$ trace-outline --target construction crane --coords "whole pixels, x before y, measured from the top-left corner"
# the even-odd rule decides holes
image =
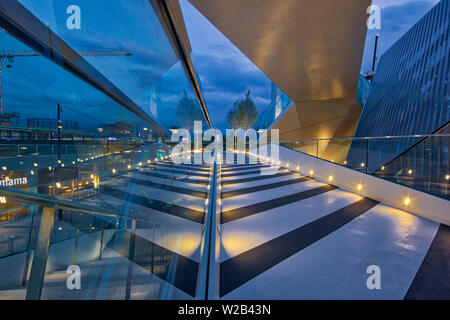
[[[33,51],[26,51],[0,51],[0,114],[3,114],[4,109],[3,104],[3,60],[6,60],[6,68],[12,68],[11,62],[12,63],[16,57],[26,57],[39,56],[41,55]],[[132,54],[128,51],[120,49],[119,50],[107,49],[102,49],[98,50],[78,50],[77,53],[81,56],[132,56]]]
[[[375,68],[377,57],[377,52],[378,42],[380,34],[378,32],[376,35],[375,42],[373,60],[372,67],[371,71],[365,73],[364,76],[371,84],[373,80],[376,72],[375,73]]]

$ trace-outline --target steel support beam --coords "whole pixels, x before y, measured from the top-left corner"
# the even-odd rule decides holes
[[[206,104],[201,93],[199,81],[194,70],[193,64],[190,58],[190,48],[189,41],[178,0],[149,0],[162,25],[171,44],[181,61],[201,108],[206,121],[211,129],[212,128],[212,124]]]
[[[51,234],[53,230],[53,226],[56,207],[45,207],[43,210],[34,256],[31,268],[30,277],[27,288],[26,297],[27,300],[40,300],[45,273],[48,255]]]
[[[135,251],[136,229],[136,219],[132,219],[131,222],[131,229],[129,243],[128,269],[126,283],[126,289],[125,300],[130,300],[131,298],[131,290],[132,282],[133,268],[135,256]]]

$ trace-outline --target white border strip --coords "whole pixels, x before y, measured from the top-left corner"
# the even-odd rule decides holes
[[[418,190],[348,168],[293,150],[280,146],[279,149],[279,159],[285,167],[289,163],[289,168],[320,181],[331,184],[356,194],[376,200],[384,204],[391,206],[445,225],[450,225],[450,201]],[[256,155],[256,151],[250,151],[251,154]],[[409,199],[409,204],[406,204],[406,199]],[[267,145],[268,150],[272,149]]]

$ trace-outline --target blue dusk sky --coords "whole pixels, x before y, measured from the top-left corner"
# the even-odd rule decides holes
[[[97,49],[126,49],[134,54],[129,57],[84,57],[87,61],[100,71],[139,106],[167,128],[173,126],[176,119],[173,112],[186,91],[192,99],[194,94],[164,32],[148,0],[109,1],[105,0],[18,0],[32,13],[76,50]],[[79,79],[42,57],[18,57],[11,63],[11,68],[5,68],[3,75],[5,110],[19,112],[22,126],[27,118],[56,118],[56,103],[63,105],[63,119],[78,120],[81,127],[94,128],[100,124],[124,120],[132,121],[138,119],[128,111]],[[271,81],[243,54],[186,0],[179,0],[192,46],[192,58],[196,71],[200,78],[206,103],[214,126],[220,129],[226,129],[225,115],[236,100],[242,98],[249,89],[260,114],[271,101]],[[384,52],[436,4],[439,0],[373,0],[373,4],[379,5],[382,9],[379,51],[379,56]],[[66,8],[74,3],[81,8],[81,30],[69,30],[66,26]],[[29,50],[26,46],[4,32],[0,32],[0,51]],[[377,31],[369,31],[361,71],[368,71],[371,66],[374,38]]]

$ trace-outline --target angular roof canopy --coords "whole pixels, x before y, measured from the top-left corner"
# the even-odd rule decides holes
[[[323,0],[319,1],[303,0],[188,0],[227,37],[261,70],[282,90],[295,102],[350,97],[355,96],[361,64],[366,32],[367,8],[370,4],[371,0]]]
[[[327,138],[353,137],[362,108],[355,100],[367,29],[366,22],[368,18],[367,9],[372,0],[244,0],[188,0],[232,42],[296,104],[275,120],[268,128],[279,129],[280,140]],[[322,143],[323,151],[333,159],[344,158],[347,148],[329,149],[328,143]]]

